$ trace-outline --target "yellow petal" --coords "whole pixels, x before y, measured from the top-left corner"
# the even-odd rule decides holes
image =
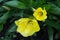
[[[38,8],[34,11],[33,15],[38,21],[42,21],[46,19],[47,19],[47,13],[44,7],[44,9],[43,9],[40,7]]]
[[[37,21],[34,19],[26,18],[22,18],[16,21],[15,22],[16,26],[19,26],[17,28],[17,32],[19,32],[22,36],[27,37],[33,35],[34,33],[39,31],[40,29],[40,28]]]

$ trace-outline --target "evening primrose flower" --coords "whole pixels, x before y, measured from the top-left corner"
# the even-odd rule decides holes
[[[33,35],[34,33],[39,31],[40,29],[40,28],[37,21],[34,19],[26,18],[22,18],[20,19],[15,21],[15,23],[17,27],[17,32],[19,32],[22,36],[27,37]]]
[[[34,13],[33,14],[34,17],[39,21],[45,21],[46,18],[47,20],[47,13],[44,7],[44,9],[43,9],[40,7],[36,9],[33,8]]]

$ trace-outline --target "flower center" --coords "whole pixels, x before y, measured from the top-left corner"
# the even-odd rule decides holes
[[[28,23],[32,23],[31,19],[29,22],[28,20]]]
[[[43,12],[38,12],[38,15],[42,16],[43,14]]]
[[[28,20],[28,24],[31,26],[34,24],[31,22],[34,22],[30,20],[29,22]]]

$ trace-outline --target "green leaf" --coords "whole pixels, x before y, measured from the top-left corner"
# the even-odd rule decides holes
[[[60,32],[57,32],[55,36],[55,40],[56,39],[60,38]]]
[[[32,7],[34,2],[33,0],[30,0],[30,7]]]
[[[49,26],[56,28],[56,29],[60,29],[60,24],[59,24],[55,22],[56,21],[46,20],[46,24]]]
[[[1,3],[3,0],[0,0]]]
[[[33,7],[35,3],[34,0],[19,0],[22,2],[27,6],[27,9]]]
[[[6,10],[2,7],[0,7],[0,12],[2,12]]]
[[[42,4],[46,2],[46,0],[36,0],[41,4]]]
[[[54,4],[52,3],[48,3],[51,7],[49,11],[51,13],[56,15],[60,15],[60,8]]]
[[[2,23],[1,25],[0,23],[0,33],[2,31],[3,27]]]
[[[45,0],[48,2],[52,2],[52,0]]]
[[[60,38],[60,30],[59,28],[57,33]]]
[[[12,40],[11,37],[6,36],[3,40]]]
[[[46,10],[49,11],[51,7],[51,5],[47,4],[43,5],[43,8],[44,6]]]
[[[11,32],[15,32],[16,31],[16,27],[15,24],[11,24],[9,28],[7,30],[5,34],[5,35],[9,35]]]
[[[47,29],[48,32],[49,40],[53,40],[53,31],[51,27],[48,27],[48,31]]]
[[[9,1],[4,4],[6,5],[18,8],[22,9],[26,9],[26,7],[24,3],[17,1]]]
[[[12,40],[12,36],[15,36],[11,33],[14,33],[16,31],[16,27],[15,24],[11,24],[9,28],[7,29],[5,33],[4,40]],[[9,37],[9,35],[10,35],[10,36]]]
[[[57,7],[58,5],[60,8],[60,0],[56,0]]]
[[[0,17],[0,23],[5,23],[8,18],[12,15],[10,12],[6,12],[3,16]]]

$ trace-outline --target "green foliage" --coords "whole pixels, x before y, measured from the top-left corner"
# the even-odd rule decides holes
[[[26,7],[24,4],[24,3],[17,1],[9,1],[3,4],[5,4],[6,5],[18,8],[23,9],[27,8]]]
[[[1,25],[0,23],[0,33],[2,31],[3,27],[2,23]]]
[[[53,40],[53,31],[51,27],[49,25],[48,30],[49,40]]]
[[[3,0],[0,0],[1,3]]]
[[[46,20],[46,24],[49,26],[53,27],[57,29],[60,29],[60,24],[54,21],[48,20]]]
[[[51,7],[49,11],[51,13],[56,15],[60,15],[60,8],[54,4],[53,3],[49,3],[50,6],[51,4]]]
[[[58,5],[60,8],[60,0],[56,0],[57,7]]]

